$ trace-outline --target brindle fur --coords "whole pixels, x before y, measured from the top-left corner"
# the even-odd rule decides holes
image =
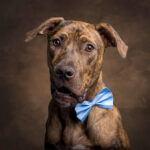
[[[48,65],[50,70],[51,80],[51,89],[58,84],[62,84],[62,81],[56,79],[54,72],[57,66],[62,65],[68,65],[74,68],[76,73],[74,78],[70,81],[65,81],[67,86],[69,86],[72,91],[78,95],[83,95],[87,89],[86,100],[90,100],[94,98],[97,93],[103,89],[105,85],[102,79],[102,68],[104,51],[106,47],[111,46],[116,46],[119,52],[122,57],[126,57],[127,50],[127,46],[121,39],[116,31],[110,25],[103,23],[96,25],[89,24],[84,22],[76,21],[67,21],[62,18],[52,18],[43,23],[39,27],[28,33],[26,41],[33,39],[37,35],[47,35],[48,43],[47,55]],[[96,149],[103,150],[130,150],[129,140],[122,126],[120,114],[115,105],[112,109],[103,109],[96,106],[92,108],[86,120],[82,123],[77,119],[75,114],[74,107],[78,102],[75,100],[68,104],[68,107],[61,107],[61,104],[55,103],[55,98],[52,94],[52,99],[49,105],[49,115],[48,120],[46,125],[45,146],[45,150],[57,150],[62,149],[67,150],[81,150],[79,149],[87,150],[85,149],[92,150]],[[84,48],[86,42],[91,43],[95,46],[95,50],[92,52],[84,52],[85,46]],[[53,38],[60,38],[63,43],[61,47],[57,48],[51,43]]]

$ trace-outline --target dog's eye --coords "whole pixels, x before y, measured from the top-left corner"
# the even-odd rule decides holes
[[[59,39],[55,39],[52,41],[54,46],[57,47],[58,47],[62,44],[61,43]]]
[[[88,44],[86,48],[86,51],[91,52],[93,49],[94,51],[94,46],[92,44]]]

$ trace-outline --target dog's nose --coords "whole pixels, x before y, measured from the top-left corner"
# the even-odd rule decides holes
[[[72,79],[74,77],[75,71],[72,67],[68,66],[59,66],[55,69],[55,73],[58,77],[68,79]]]

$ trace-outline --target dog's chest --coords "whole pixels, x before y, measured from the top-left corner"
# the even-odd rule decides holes
[[[70,123],[64,128],[62,139],[63,137],[63,142],[67,145],[81,145],[90,146],[91,144],[91,143],[87,136],[84,128],[82,124],[80,123],[76,124]]]

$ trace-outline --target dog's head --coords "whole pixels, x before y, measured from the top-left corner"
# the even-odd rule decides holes
[[[27,36],[25,41],[29,41],[38,35],[46,35],[48,40],[48,47],[47,51],[48,57],[48,65],[50,70],[51,82],[51,89],[53,98],[60,104],[63,106],[70,106],[75,105],[79,102],[81,102],[86,99],[86,94],[88,90],[97,80],[101,71],[102,64],[103,60],[104,49],[110,46],[117,47],[118,50],[121,56],[125,59],[128,47],[126,45],[121,39],[117,32],[113,28],[110,24],[103,23],[96,25],[89,24],[84,22],[76,21],[68,21],[61,18],[52,18],[47,20],[38,27],[31,31],[27,33]]]

